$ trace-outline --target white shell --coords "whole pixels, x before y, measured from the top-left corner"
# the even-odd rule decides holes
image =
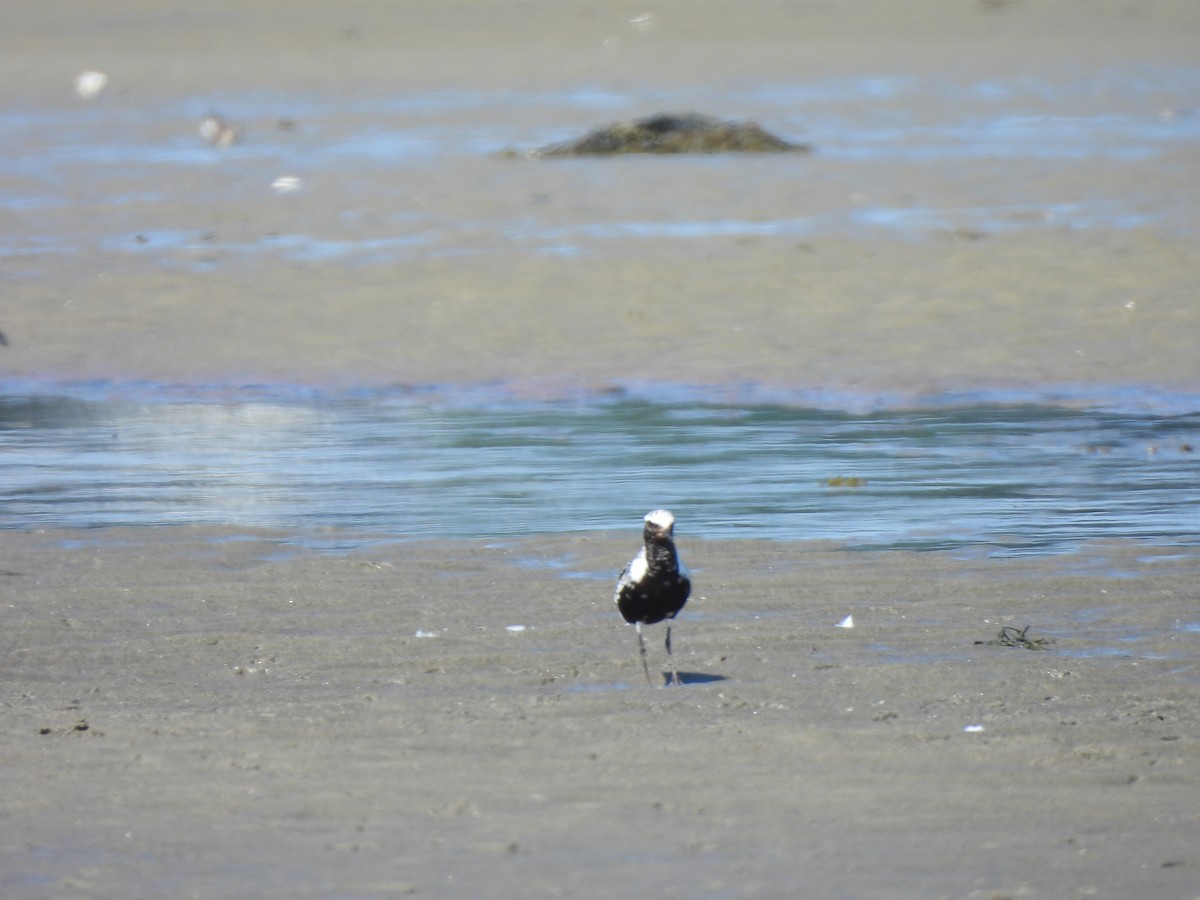
[[[105,73],[93,70],[87,70],[78,75],[75,81],[75,91],[82,99],[89,100],[93,99],[104,90],[108,82],[108,78]]]
[[[201,122],[198,129],[202,138],[217,149],[226,149],[241,140],[242,130],[240,126],[228,122],[219,115],[214,114],[206,116]]]

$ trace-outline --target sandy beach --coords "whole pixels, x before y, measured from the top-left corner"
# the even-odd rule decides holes
[[[683,687],[647,689],[631,632],[611,607],[612,580],[637,545],[637,521],[627,534],[565,534],[501,541],[377,541],[341,554],[312,548],[361,535],[200,527],[0,532],[0,892],[7,897],[562,897],[1127,898],[1200,898],[1200,712],[1196,709],[1199,555],[1194,548],[1096,542],[1073,554],[995,559],[983,553],[854,553],[823,543],[679,540],[697,581],[674,637]],[[228,250],[299,230],[332,242],[366,239],[398,209],[486,224],[538,213],[553,228],[669,209],[685,220],[725,209],[742,222],[861,207],[1002,206],[1012,184],[1035,185],[1066,208],[1098,192],[1136,198],[1135,213],[1198,209],[1195,145],[1182,142],[1148,168],[1100,154],[1064,164],[930,167],[812,155],[781,190],[761,160],[704,180],[687,166],[631,165],[616,187],[580,193],[578,170],[481,151],[445,170],[314,180],[292,197],[270,194],[272,171],[205,164],[156,184],[155,203],[110,201],[85,187],[64,206],[4,208],[0,376],[13,382],[288,383],[326,386],[514,382],[535,395],[630,380],[921,391],[1107,385],[1200,393],[1195,227],[994,229],[950,226],[926,239],[711,235],[686,242],[618,236],[576,257],[526,251],[511,235],[484,227],[463,254],[362,263],[283,260]],[[72,79],[89,67],[107,72],[110,87],[91,105],[137,127],[195,135],[194,111],[146,126],[137,110],[197,96],[266,96],[246,138],[280,127],[272,97],[308,92],[356,101],[420,90],[525,90],[582,83],[631,91],[862,75],[970,80],[1035,75],[1098,78],[1093,108],[1105,109],[1104,72],[1143,63],[1195,66],[1200,10],[1194,2],[730,3],[244,3],[87,5],[51,0],[8,11],[0,41],[0,109],[84,109]],[[1145,96],[1146,117],[1194,115],[1194,96]],[[1053,640],[1043,651],[988,644],[1005,625]],[[21,154],[51,155],[30,112]],[[205,236],[180,246],[154,242],[172,227]],[[20,168],[5,175],[17,194],[38,184]],[[609,118],[603,111],[562,125],[578,130]],[[661,634],[651,630],[651,662],[661,667]],[[70,252],[42,252],[48,234]]]
[[[631,889],[662,897],[1195,897],[1197,885],[1195,782],[1200,755],[1196,709],[1196,555],[1104,544],[1068,558],[964,559],[945,554],[865,554],[774,542],[682,541],[699,589],[677,624],[674,644],[685,686],[652,690],[643,684],[633,633],[611,609],[609,582],[590,575],[621,564],[630,536],[577,535],[505,544],[407,542],[334,557],[304,550],[291,534],[165,529],[3,535],[4,558],[4,891],[7,896],[600,896]],[[1006,624],[1056,642],[1042,651],[987,645]],[[661,629],[651,629],[651,661],[662,669]]]

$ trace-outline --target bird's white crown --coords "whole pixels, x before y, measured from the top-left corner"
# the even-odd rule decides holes
[[[646,514],[644,518],[646,522],[654,525],[660,529],[665,530],[671,529],[676,521],[672,513],[665,509],[656,509]]]

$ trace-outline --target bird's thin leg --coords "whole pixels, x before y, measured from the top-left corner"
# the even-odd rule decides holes
[[[668,621],[666,632],[665,647],[668,660],[671,668],[672,676],[672,683],[676,685],[682,685],[675,665],[673,659],[671,647],[671,627]]]
[[[648,686],[653,686],[649,673],[647,658],[647,653],[642,633],[641,622],[635,622],[635,628],[638,636],[641,658]]]

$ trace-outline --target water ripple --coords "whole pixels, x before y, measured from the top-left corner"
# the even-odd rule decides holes
[[[485,401],[444,391],[224,399],[99,400],[76,395],[4,396],[0,402],[0,528],[208,523],[247,526],[327,526],[414,537],[493,537],[626,527],[650,507],[672,507],[691,536],[831,540],[858,547],[936,549],[983,545],[1008,553],[1054,552],[1094,538],[1127,538],[1192,545],[1198,541],[1200,413],[1165,415],[1045,406],[1003,405],[878,410],[861,414],[794,406],[647,401],[621,394],[582,401]]]

